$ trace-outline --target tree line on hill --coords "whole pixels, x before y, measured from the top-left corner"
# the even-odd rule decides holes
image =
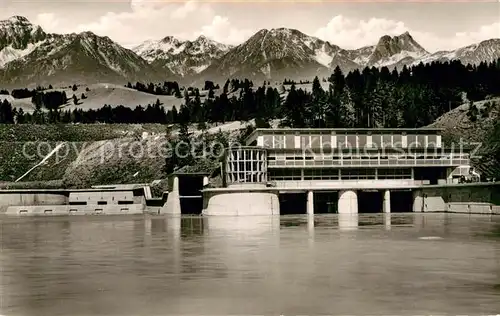
[[[125,87],[139,91],[155,95],[173,95],[179,98],[183,97],[182,91],[186,88],[180,86],[176,81],[166,81],[162,83],[155,83],[151,82],[147,83],[137,82],[133,84],[129,82],[125,85]],[[202,90],[208,91],[209,90],[216,90],[220,89],[220,86],[212,81],[206,80]],[[228,78],[228,82],[232,84],[232,87],[236,86],[241,81],[237,79],[229,80]],[[193,92],[195,88],[191,87],[187,87],[187,91]]]
[[[283,82],[283,85],[292,85],[292,84],[296,85],[297,83],[295,80],[285,78]],[[312,82],[308,80],[300,80],[298,83],[299,84],[309,84]],[[325,82],[327,81],[326,78],[323,78],[323,82]]]
[[[10,93],[8,90],[4,89],[0,89],[0,95],[9,95],[13,97],[14,99],[18,99],[31,98],[37,94],[41,93],[40,92],[53,89],[52,85],[47,86],[49,87],[39,86],[38,86],[34,89],[23,88],[19,89],[13,89]],[[78,86],[75,84],[71,85],[67,87],[69,88],[74,92],[78,90]],[[59,92],[57,91],[49,91],[46,93]],[[90,91],[90,90],[87,86],[86,91]]]
[[[180,108],[165,109],[159,100],[154,104],[145,106],[138,106],[134,109],[122,106],[114,107],[107,105],[97,110],[80,110],[66,111],[60,108],[66,99],[64,92],[50,91],[45,93],[38,91],[32,95],[32,100],[36,107],[35,113],[30,114],[14,109],[7,101],[1,102],[0,115],[0,123],[96,123],[178,123],[183,124],[213,122],[221,122],[256,119],[259,126],[267,126],[271,119],[282,119],[283,126],[296,127],[386,127],[390,128],[403,127],[420,127],[430,124],[441,115],[465,102],[465,98],[471,101],[484,100],[487,96],[500,96],[500,59],[490,63],[482,63],[477,66],[464,65],[457,61],[441,63],[422,64],[391,71],[386,67],[351,71],[346,75],[337,67],[326,81],[329,87],[323,88],[319,78],[313,79],[311,91],[297,88],[293,80],[289,85],[278,88],[273,87],[267,82],[256,88],[251,80],[228,79],[220,92],[216,85],[207,81],[205,87],[209,91],[203,101],[199,90],[194,88],[184,89],[184,101]],[[165,82],[161,86],[164,91],[178,96],[181,90],[177,83]],[[156,89],[160,85],[135,83],[134,88],[150,90],[151,85]],[[42,107],[48,110],[42,112]]]
[[[164,83],[156,84],[151,82],[146,84],[139,82],[132,84],[129,81],[125,86],[125,87],[139,91],[155,95],[173,95],[179,98],[182,98],[181,90],[178,83],[176,82],[165,81]]]

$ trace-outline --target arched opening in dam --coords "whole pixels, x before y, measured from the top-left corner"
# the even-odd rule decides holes
[[[358,196],[358,213],[381,213],[383,209],[383,204],[384,192],[377,190],[359,190],[357,194]]]
[[[280,213],[280,215],[305,214],[306,214],[307,206],[307,193],[303,192],[295,192],[287,193],[279,193]]]

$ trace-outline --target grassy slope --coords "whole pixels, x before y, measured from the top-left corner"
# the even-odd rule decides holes
[[[102,108],[104,104],[115,106],[121,105],[134,108],[138,105],[146,106],[149,104],[154,104],[158,98],[167,110],[175,106],[179,109],[180,105],[184,102],[184,98],[177,98],[174,96],[168,96],[154,95],[127,88],[116,84],[101,83],[85,86],[81,86],[75,91],[68,87],[58,88],[51,90],[45,90],[44,92],[57,90],[58,91],[65,91],[69,101],[62,109],[71,110],[78,108],[86,110]],[[0,95],[0,100],[7,99],[15,108],[21,108],[26,112],[33,112],[34,108],[31,102],[31,98],[15,99],[10,96]],[[74,104],[71,98],[75,94],[79,100],[77,105]],[[80,99],[83,92],[87,98],[85,99]],[[85,90],[89,87],[89,91]]]
[[[166,140],[165,136],[166,126],[157,124],[132,125],[118,124],[112,125],[92,124],[88,125],[0,125],[0,188],[8,185],[12,188],[12,183],[31,168],[39,163],[57,144],[64,143],[63,147],[44,164],[36,168],[21,180],[27,184],[18,183],[14,187],[44,187],[42,182],[49,181],[46,186],[88,187],[92,185],[116,183],[142,183],[164,178],[164,171],[166,152]],[[215,134],[220,130],[228,134],[245,127],[245,123],[232,122],[217,126],[209,126],[209,133]],[[212,169],[211,163],[201,161],[197,167],[204,170]],[[139,153],[139,148],[144,148],[145,154]],[[171,134],[175,135],[178,131],[174,130]],[[201,137],[199,133],[195,133],[196,137]]]
[[[123,105],[124,106],[134,108],[138,105],[145,107],[149,104],[154,104],[158,98],[167,111],[174,106],[179,110],[180,106],[184,103],[184,98],[177,98],[174,96],[162,96],[154,95],[124,87],[125,86],[109,83],[97,83],[90,85],[80,85],[76,91],[72,91],[71,87],[57,87],[52,90],[45,90],[45,92],[50,91],[65,91],[69,101],[62,109],[71,110],[78,108],[86,110],[93,109],[100,109],[105,104],[113,106]],[[22,108],[24,112],[31,113],[35,110],[31,102],[31,98],[15,99],[7,95],[0,95],[0,101],[6,99],[16,108]],[[312,85],[310,84],[297,84],[295,87],[310,91]],[[271,87],[276,88],[281,92],[282,83],[276,82],[271,82]],[[200,90],[202,103],[204,101],[209,91]],[[74,104],[71,98],[75,94],[79,100],[77,105]],[[323,89],[328,89],[328,82],[322,82]],[[229,94],[229,98],[234,95],[239,97],[239,91]],[[214,91],[216,96],[222,93],[222,89]],[[87,99],[81,99],[82,92],[86,95]],[[286,97],[288,92],[283,92],[281,97]],[[255,83],[255,90],[261,83]],[[289,89],[289,85],[285,87]],[[89,91],[85,91],[88,87]]]
[[[42,160],[45,155],[59,143],[64,142],[64,146],[42,166],[36,169],[22,181],[35,181],[56,180],[64,178],[66,170],[78,156],[81,150],[97,141],[121,139],[139,138],[143,132],[157,133],[165,131],[165,126],[152,124],[148,125],[101,125],[96,124],[92,125],[0,125],[0,181],[13,181],[22,175],[32,167]]]
[[[99,109],[105,104],[115,106],[122,105],[134,108],[138,105],[146,106],[149,104],[154,104],[158,98],[160,101],[167,110],[175,106],[179,109],[180,105],[184,102],[183,98],[177,98],[174,96],[168,96],[154,95],[121,86],[120,85],[104,83],[100,83],[87,86],[80,86],[77,91],[73,92],[70,88],[64,89],[69,99],[74,94],[78,97],[79,101],[78,105],[74,105],[73,102],[69,102],[65,109],[72,110],[76,108],[80,108],[85,110],[92,109]],[[80,99],[83,92],[87,97],[86,99]],[[87,87],[91,91],[85,91]]]

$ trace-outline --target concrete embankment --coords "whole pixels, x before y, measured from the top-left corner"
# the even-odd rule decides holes
[[[114,205],[91,205],[81,206],[59,205],[35,206],[25,207],[27,206],[11,206],[6,209],[6,215],[31,216],[56,216],[79,215],[126,215],[143,214],[144,210],[144,206],[139,204],[133,204],[131,205],[124,205],[120,206]]]
[[[146,207],[146,199],[151,197],[149,185],[132,185],[105,187],[77,190],[52,189],[38,190],[0,190],[0,214],[19,216],[46,216],[69,215],[104,215],[143,214]]]
[[[6,212],[9,206],[21,206],[44,205],[62,205],[67,204],[68,200],[69,192],[64,190],[0,190],[0,214]]]
[[[481,214],[496,214],[500,215],[500,182],[494,183],[477,183],[453,185],[440,185],[424,187],[418,189],[414,191],[414,204],[413,208],[414,212],[447,212],[458,213]]]

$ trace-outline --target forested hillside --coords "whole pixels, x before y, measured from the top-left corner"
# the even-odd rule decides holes
[[[256,119],[264,126],[270,119],[283,119],[283,125],[293,127],[421,127],[432,123],[440,116],[466,102],[483,100],[488,97],[500,95],[500,60],[493,63],[482,63],[478,66],[465,66],[458,61],[405,67],[400,71],[395,70],[391,72],[388,68],[366,68],[362,71],[356,70],[345,74],[337,67],[331,76],[323,81],[316,77],[309,89],[298,88],[294,81],[277,86],[267,82],[257,84],[249,80],[227,80],[221,91],[212,85],[208,87],[207,97],[202,101],[199,88],[191,87],[184,89],[184,101],[180,108],[173,108],[167,111],[159,100],[154,104],[138,105],[135,109],[105,105],[99,110],[65,110],[63,104],[68,101],[66,96],[56,92],[33,92],[32,101],[37,110],[31,115],[12,108],[7,99],[2,102],[0,113],[0,122],[5,123],[165,123],[198,123]],[[164,91],[157,87],[150,93],[158,93]],[[134,87],[149,87],[138,83]],[[175,93],[180,93],[176,84]]]

